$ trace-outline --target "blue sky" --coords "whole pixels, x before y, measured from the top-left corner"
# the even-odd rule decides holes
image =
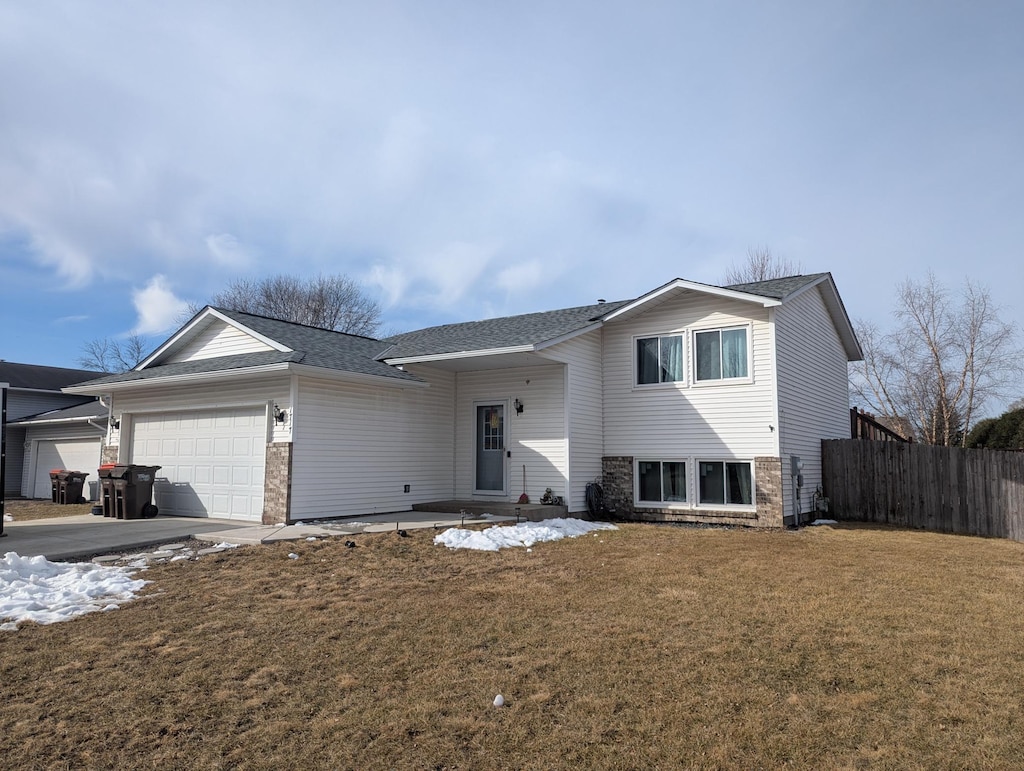
[[[832,271],[851,316],[887,325],[895,283],[933,272],[953,286],[969,276],[990,288],[1005,317],[1022,324],[1024,217],[1024,4],[1016,2],[807,1],[621,2],[191,2],[0,0],[0,359],[72,367],[85,341],[139,331],[161,342],[184,301],[201,303],[234,277],[342,272],[359,281],[384,305],[384,324],[392,330],[633,297],[676,277],[717,284],[750,247],[766,246],[810,272]]]

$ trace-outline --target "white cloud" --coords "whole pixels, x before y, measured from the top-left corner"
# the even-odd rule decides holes
[[[205,239],[205,243],[209,252],[220,265],[228,267],[239,268],[246,267],[250,262],[249,256],[236,237],[229,233],[209,234]]]
[[[154,276],[143,289],[135,289],[132,293],[132,301],[138,316],[138,322],[132,332],[142,335],[156,334],[168,331],[176,325],[176,319],[188,308],[188,302],[178,298],[169,287],[166,278],[159,274]]]

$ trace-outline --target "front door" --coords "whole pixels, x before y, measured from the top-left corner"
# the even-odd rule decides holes
[[[505,494],[505,423],[504,418],[505,408],[503,404],[476,405],[476,431],[475,484],[476,492],[488,494]]]

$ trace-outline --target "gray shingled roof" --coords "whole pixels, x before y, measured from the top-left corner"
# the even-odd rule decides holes
[[[290,351],[267,351],[148,366],[141,370],[134,370],[89,381],[89,386],[130,382],[193,374],[201,374],[286,363],[293,363],[354,373],[418,382],[421,378],[376,360],[376,356],[387,347],[381,341],[220,308],[215,308],[219,312],[251,330],[293,350]]]
[[[51,410],[9,421],[9,424],[14,424],[30,422],[78,419],[85,421],[89,419],[107,419],[108,410],[96,399],[92,399],[74,406]]]
[[[107,376],[91,381],[89,385],[147,380],[152,378],[208,373],[290,362],[354,373],[412,381],[422,381],[414,375],[384,363],[390,360],[538,345],[581,330],[634,300],[626,300],[527,314],[437,326],[393,336],[382,341],[220,308],[214,309],[245,327],[293,350],[242,354],[215,358],[150,366],[142,370]],[[829,274],[819,273],[729,286],[725,288],[774,299],[782,299]]]
[[[0,382],[8,383],[12,389],[28,389],[58,392],[66,386],[106,374],[102,372],[0,361]]]
[[[628,300],[543,312],[438,326],[393,336],[384,341],[394,346],[385,351],[384,358],[389,360],[440,354],[489,350],[537,344],[563,336],[587,327],[604,315],[624,305]]]
[[[790,276],[757,282],[736,284],[723,287],[728,289],[781,300],[798,290],[809,284],[815,283],[829,273],[819,273],[814,274]]]

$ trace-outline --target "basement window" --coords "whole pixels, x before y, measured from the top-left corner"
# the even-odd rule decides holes
[[[711,461],[701,460],[697,462],[698,468],[698,506],[750,506],[754,505],[753,494],[753,481],[752,464],[748,461]]]
[[[642,460],[637,462],[637,502],[655,504],[675,504],[687,502],[686,462],[682,461],[650,461]]]

